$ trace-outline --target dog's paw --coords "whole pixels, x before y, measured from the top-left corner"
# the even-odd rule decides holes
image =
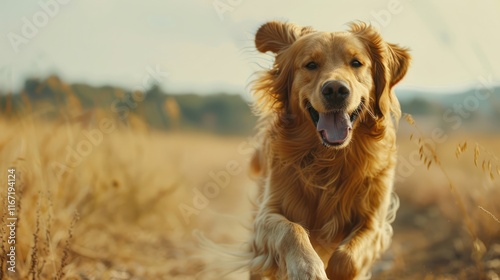
[[[289,258],[287,262],[287,272],[289,280],[328,280],[323,263],[317,255],[313,257],[309,257]]]
[[[328,267],[326,271],[328,276],[332,279],[355,279],[358,273],[358,270],[352,257],[352,256],[345,251],[341,250],[337,250],[332,256],[329,261]]]

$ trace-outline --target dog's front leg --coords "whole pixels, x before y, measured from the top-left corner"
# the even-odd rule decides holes
[[[338,247],[329,260],[328,265],[326,270],[327,274],[330,279],[344,279],[348,280],[357,279],[367,274],[369,269],[373,263],[380,255],[385,248],[386,239],[387,237],[384,231],[367,223],[354,232]]]
[[[259,213],[255,221],[255,234],[253,242],[254,256],[251,265],[251,272],[266,275],[270,275],[274,276],[278,279],[303,280],[323,280],[328,279],[325,272],[323,263],[311,245],[307,231],[300,225],[290,221],[280,214],[274,213]]]

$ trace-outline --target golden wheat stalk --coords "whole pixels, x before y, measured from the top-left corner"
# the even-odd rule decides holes
[[[436,165],[442,173],[447,179],[450,191],[455,200],[455,201],[458,206],[464,220],[465,225],[471,238],[472,244],[474,249],[473,254],[477,269],[479,273],[483,273],[481,259],[484,253],[484,252],[478,244],[483,244],[481,240],[479,239],[475,228],[464,202],[451,177],[442,165],[434,148],[428,145],[425,145],[423,134],[410,114],[405,114],[404,118],[417,132],[420,136],[418,139],[417,144],[419,148],[420,159],[422,159],[428,170],[432,162]],[[474,156],[476,167],[477,165],[477,158],[479,155],[479,145],[476,143],[475,152],[475,158]],[[460,148],[456,153],[457,157],[467,146],[466,142],[460,146]]]
[[[28,275],[31,275],[32,279],[38,279],[38,270],[39,256],[38,251],[39,241],[39,237],[38,237],[40,229],[40,220],[41,196],[41,192],[39,192],[39,198],[37,203],[36,218],[36,222],[35,231],[33,234],[33,244],[31,254],[31,263]]]
[[[68,261],[70,249],[71,242],[73,238],[73,234],[76,224],[80,218],[79,213],[75,210],[71,223],[70,227],[68,230],[68,237],[65,242],[65,244],[63,250],[63,254],[61,260],[60,266],[57,272],[55,279],[60,280],[58,279],[62,279],[65,275],[64,269],[68,263]]]
[[[479,208],[480,209],[486,213],[498,223],[500,224],[500,220],[494,215],[492,213],[481,206],[478,206]]]

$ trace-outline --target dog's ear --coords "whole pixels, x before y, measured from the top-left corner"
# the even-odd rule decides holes
[[[288,47],[294,43],[298,38],[306,34],[310,33],[314,31],[311,27],[301,27],[291,23],[280,22],[276,21],[272,21],[267,23],[266,23],[259,28],[255,36],[255,43],[256,47],[260,52],[264,53],[270,51],[276,54],[282,50]]]
[[[391,88],[401,80],[405,76],[409,66],[411,59],[409,54],[408,49],[401,47],[395,44],[387,43],[386,47],[388,54],[387,53],[388,66],[390,74],[390,86]]]
[[[268,111],[273,111],[280,114],[285,120],[288,115],[289,105],[289,95],[291,88],[293,76],[293,67],[294,55],[285,51],[298,39],[302,36],[309,33],[315,32],[311,27],[301,27],[295,24],[275,21],[271,21],[261,26],[258,30],[255,36],[255,43],[256,47],[260,52],[265,53],[269,51],[276,54],[276,60],[272,68],[266,72],[254,85],[254,89],[261,112]]]
[[[371,57],[372,65],[372,72],[375,89],[375,114],[382,116],[388,116],[392,111],[398,118],[400,114],[399,103],[394,95],[391,88],[398,83],[405,75],[408,69],[411,59],[408,50],[397,45],[385,42],[377,31],[371,26],[364,23],[352,23],[350,32],[357,36],[365,45]]]

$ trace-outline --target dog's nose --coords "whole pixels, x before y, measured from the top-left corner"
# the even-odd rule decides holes
[[[332,80],[325,82],[322,87],[321,91],[326,100],[335,104],[339,104],[340,103],[345,102],[350,93],[350,91],[349,87],[346,82],[339,80]]]

